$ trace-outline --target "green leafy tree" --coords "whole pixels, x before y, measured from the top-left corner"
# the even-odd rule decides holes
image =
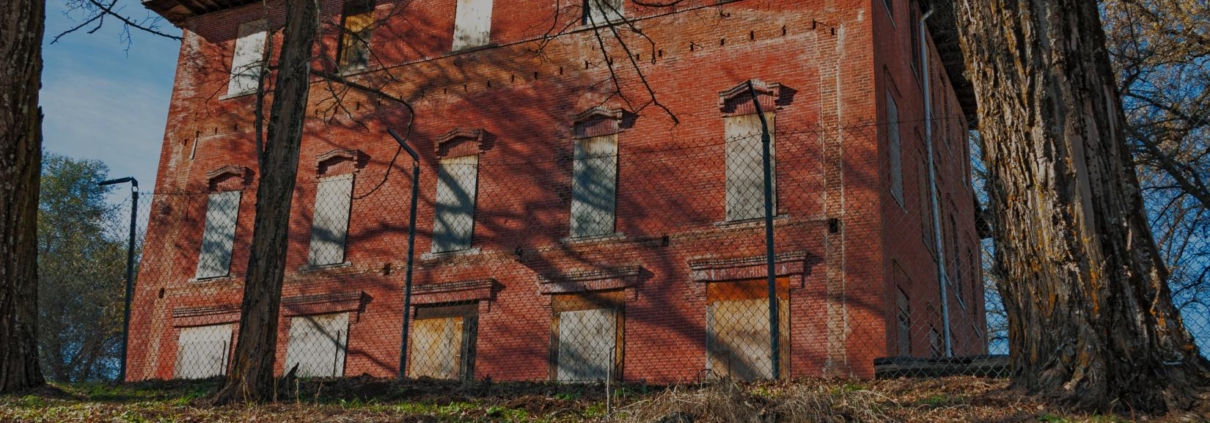
[[[115,377],[120,353],[124,283],[126,239],[119,208],[106,204],[107,189],[95,185],[108,175],[108,167],[100,161],[74,159],[47,153],[42,170],[38,219],[38,261],[40,277],[38,302],[39,350],[43,372],[49,379],[60,382],[106,379]]]

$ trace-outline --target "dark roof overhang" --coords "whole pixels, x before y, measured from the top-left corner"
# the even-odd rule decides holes
[[[186,19],[205,14],[233,8],[252,3],[255,0],[143,0],[142,3],[145,8],[163,17],[179,27]]]
[[[972,84],[966,75],[965,58],[959,42],[958,24],[956,17],[954,2],[950,0],[925,0],[923,5],[926,11],[931,9],[933,13],[926,22],[941,60],[952,83],[963,111],[971,128],[975,128],[977,124],[976,101]]]

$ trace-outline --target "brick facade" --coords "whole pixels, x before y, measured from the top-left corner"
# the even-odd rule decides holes
[[[776,117],[778,216],[775,220],[778,278],[788,286],[787,375],[872,377],[874,357],[930,354],[927,325],[940,326],[937,266],[921,231],[931,222],[918,181],[925,166],[923,87],[911,65],[911,1],[894,0],[893,15],[881,0],[738,1],[690,0],[658,9],[625,2],[625,14],[654,47],[628,29],[618,28],[631,50],[625,53],[608,29],[599,41],[592,28],[574,23],[582,14],[578,1],[494,0],[488,46],[451,53],[456,1],[418,0],[398,3],[379,1],[371,43],[375,65],[348,78],[409,101],[415,111],[355,90],[342,95],[343,109],[334,111],[329,83],[315,79],[295,192],[277,363],[282,372],[292,316],[345,312],[350,314],[343,375],[395,376],[400,352],[410,163],[385,130],[411,128],[409,141],[422,154],[413,306],[478,302],[475,377],[508,380],[550,380],[553,297],[569,293],[620,293],[624,320],[619,376],[626,381],[675,382],[698,380],[707,362],[705,326],[709,285],[765,278],[763,222],[725,222],[724,118],[739,105],[729,105],[726,92],[753,79],[779,88],[760,100]],[[134,302],[127,379],[173,378],[180,328],[238,322],[242,280],[248,261],[257,174],[253,130],[254,96],[226,96],[238,25],[267,17],[260,2],[185,18],[173,14],[184,35]],[[932,55],[931,73],[935,121],[933,133],[942,221],[946,222],[945,246],[959,252],[964,300],[949,303],[954,354],[985,353],[983,299],[965,122],[938,56]],[[573,138],[600,133],[617,134],[618,162],[615,235],[585,240],[568,238]],[[479,163],[472,249],[457,253],[430,254],[439,157],[476,153]],[[318,181],[322,176],[355,175],[344,264],[317,268],[306,265]],[[207,192],[242,190],[229,277],[194,281],[205,218]],[[899,108],[904,205],[892,197],[885,99],[889,90]],[[911,297],[911,352],[897,350],[896,289]],[[648,96],[625,54],[631,55],[660,102],[674,112],[678,123],[653,104],[639,109]],[[611,53],[626,102],[615,95],[601,46]],[[323,0],[324,22],[340,22],[341,0]],[[328,24],[321,39],[324,52],[337,50],[339,32]],[[272,7],[267,16],[272,28],[283,24],[282,10]],[[590,121],[620,110],[617,123]],[[548,30],[570,24],[569,29],[547,39]]]

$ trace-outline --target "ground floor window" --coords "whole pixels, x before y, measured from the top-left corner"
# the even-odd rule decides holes
[[[768,285],[766,279],[742,281],[710,283],[707,287],[706,331],[707,339],[707,368],[711,377],[720,378],[725,377],[740,380],[773,379],[771,322],[769,316]],[[777,288],[779,323],[779,352],[781,376],[787,375],[789,367],[788,357],[790,328],[788,294],[788,279],[780,278],[776,280]]]
[[[563,382],[595,382],[611,377],[617,379],[621,373],[623,345],[624,302],[622,290],[559,295],[552,297],[553,317],[551,335],[552,339],[551,358],[553,379]]]
[[[178,349],[174,372],[174,378],[188,379],[199,379],[225,375],[227,367],[232,338],[232,324],[216,325],[180,328],[178,340]]]
[[[343,377],[348,338],[349,316],[347,312],[337,314],[317,315],[293,317],[290,322],[285,371],[289,372],[297,366],[296,377]]]
[[[408,355],[408,375],[413,378],[428,377],[436,379],[461,380],[474,380],[474,365],[478,320],[478,302],[463,304],[418,307],[410,329],[410,343]]]

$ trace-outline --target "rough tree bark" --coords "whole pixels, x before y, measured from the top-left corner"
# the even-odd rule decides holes
[[[1016,385],[1067,404],[1094,410],[1138,410],[1159,413],[1195,406],[1198,386],[1205,386],[1210,365],[1203,359],[1171,301],[1165,269],[1152,238],[1124,133],[1126,126],[1095,0],[955,0],[960,41],[975,90],[989,176],[997,255],[995,264],[1005,275],[999,287],[1009,318],[1009,342]]]
[[[286,18],[265,145],[259,173],[251,253],[246,274],[238,337],[231,368],[224,385],[214,399],[214,403],[258,402],[272,399],[274,391],[274,365],[277,340],[278,320],[286,256],[289,217],[299,159],[301,137],[310,87],[312,53],[318,27],[318,3],[314,0],[285,0]]]
[[[45,8],[45,0],[5,0],[0,3],[0,394],[18,391],[41,385],[44,381],[39,367],[36,341],[37,299],[37,257],[36,226],[41,160],[41,114],[37,104],[42,64],[41,50]]]

